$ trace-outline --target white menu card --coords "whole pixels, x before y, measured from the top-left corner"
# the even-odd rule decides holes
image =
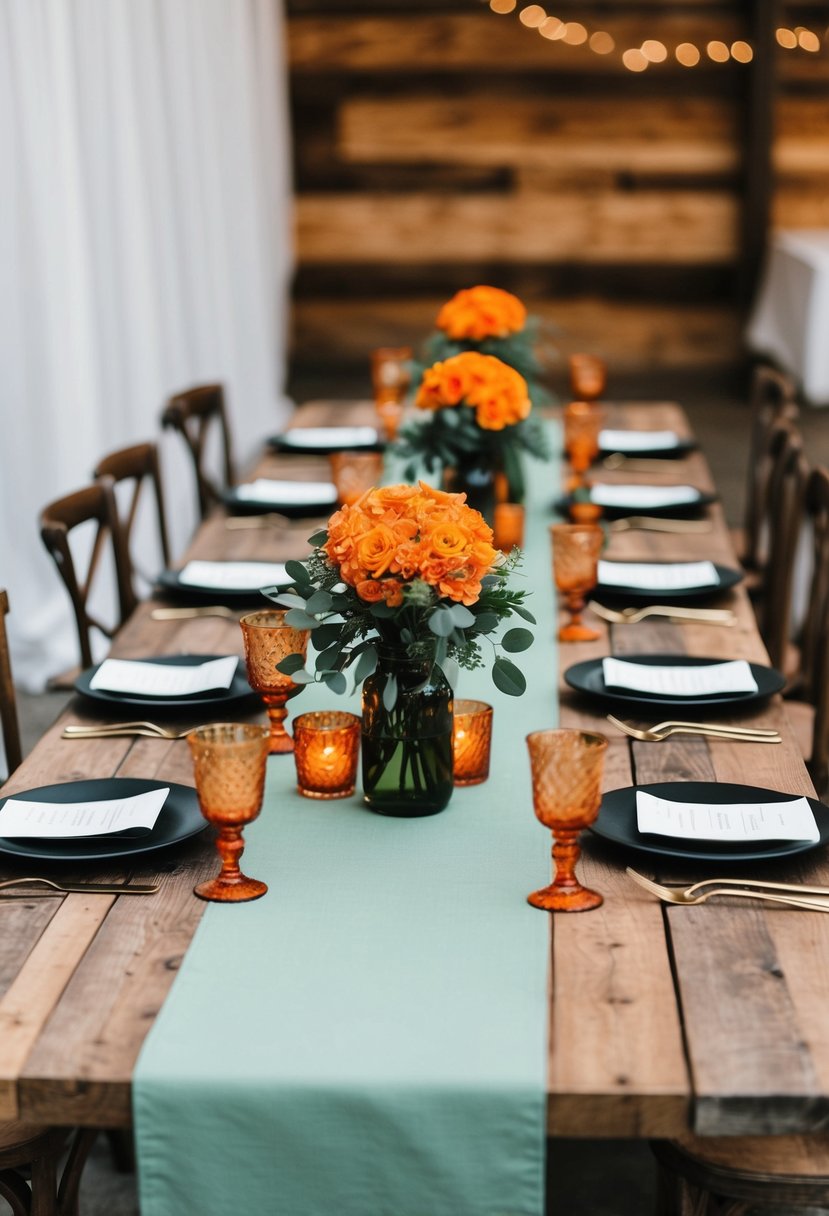
[[[187,563],[179,573],[179,584],[220,590],[251,591],[281,583],[286,584],[290,581],[283,563],[216,561],[193,560]]]
[[[282,436],[283,442],[310,447],[326,447],[345,448],[376,445],[379,440],[377,429],[369,426],[338,426],[333,427],[321,427],[293,428]]]
[[[138,829],[151,831],[170,792],[169,787],[162,787],[137,795],[123,798],[90,802],[64,803],[46,803],[10,797],[0,809],[0,838],[75,838],[104,835]]]
[[[90,689],[163,698],[185,696],[212,690],[229,689],[238,666],[238,656],[225,656],[194,665],[165,664],[114,659],[104,659],[90,683]]]
[[[663,696],[688,697],[728,693],[749,693],[758,691],[758,687],[747,660],[738,660],[692,666],[651,665],[626,661],[608,657],[601,660],[605,686],[621,688]]]
[[[733,804],[714,804],[670,801],[637,789],[636,796],[637,825],[639,832],[686,839],[725,842],[780,841],[808,841],[819,843],[820,836],[813,812],[806,798],[801,797],[781,802]]]
[[[337,500],[336,488],[332,482],[307,482],[259,478],[252,482],[239,485],[235,490],[235,495],[238,500],[245,501],[281,504],[288,506],[333,505]]]
[[[666,563],[647,563],[600,560],[598,564],[598,583],[607,586],[632,587],[657,591],[669,591],[719,585],[719,576],[713,563],[709,561]]]
[[[599,445],[602,450],[621,453],[665,450],[677,447],[680,441],[678,435],[671,430],[649,431],[641,431],[610,429],[605,429],[599,432]]]
[[[699,501],[700,492],[697,488],[686,485],[664,486],[625,484],[599,484],[593,486],[590,492],[591,500],[598,505],[614,508],[658,508],[685,505]]]

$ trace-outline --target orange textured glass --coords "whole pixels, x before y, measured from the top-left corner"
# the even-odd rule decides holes
[[[603,410],[589,402],[580,400],[569,403],[564,411],[564,446],[575,476],[571,489],[584,483],[584,475],[595,460],[599,451],[599,438],[603,417]]]
[[[523,505],[509,502],[496,502],[493,517],[493,546],[505,553],[510,553],[514,547],[523,547],[525,516],[525,510]]]
[[[383,455],[378,452],[344,451],[333,453],[329,457],[332,477],[340,505],[352,505],[366,492],[379,484],[383,473]]]
[[[357,767],[361,730],[361,719],[349,712],[324,710],[301,714],[294,722],[295,757],[298,792],[307,798],[332,799],[347,797],[355,792]]]
[[[603,360],[595,355],[578,353],[569,356],[569,365],[571,385],[574,396],[585,401],[594,401],[601,397],[605,391],[607,383],[607,368]]]
[[[468,786],[483,783],[489,776],[493,710],[489,704],[477,700],[455,699],[453,723],[453,760],[454,782],[455,786]]]
[[[412,351],[411,347],[384,347],[375,349],[371,355],[371,373],[374,398],[377,412],[387,440],[391,442],[395,439],[402,419],[404,403],[410,384]]]
[[[201,812],[207,820],[218,827],[216,846],[222,862],[221,873],[216,877],[194,887],[195,894],[205,900],[220,902],[242,902],[258,898],[267,892],[267,884],[242,874],[239,864],[244,848],[243,827],[259,816],[263,797],[267,759],[269,752],[269,731],[266,726],[234,723],[203,726],[187,735],[193,761],[196,786]]]
[[[597,907],[603,902],[602,895],[581,886],[575,875],[575,867],[580,855],[578,833],[594,822],[600,805],[603,768],[608,741],[604,736],[574,730],[559,729],[534,732],[527,736],[531,768],[534,812],[539,821],[553,832],[552,854],[555,871],[554,883],[529,895],[528,902],[535,907],[550,911],[582,911]]]
[[[286,610],[267,610],[246,615],[239,620],[243,635],[249,684],[262,696],[270,722],[270,752],[275,755],[293,752],[293,742],[284,725],[287,714],[286,701],[301,691],[302,686],[295,683],[291,678],[277,670],[277,664],[291,653],[306,654],[309,631],[294,628],[285,624]]]
[[[550,526],[553,564],[553,575],[555,584],[565,601],[571,619],[559,628],[558,639],[564,642],[597,640],[601,634],[583,624],[581,617],[587,594],[596,585],[598,560],[604,544],[604,532],[598,524],[561,524]]]

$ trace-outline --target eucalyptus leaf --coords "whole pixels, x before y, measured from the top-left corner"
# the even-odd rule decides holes
[[[305,600],[300,596],[290,592],[283,592],[269,597],[276,603],[288,608],[297,608],[304,609],[305,605]]]
[[[398,693],[398,682],[395,673],[390,673],[387,679],[383,690],[382,699],[384,707],[387,711],[391,711],[394,707],[397,701]]]
[[[525,620],[532,624],[537,624],[536,619],[530,611],[521,605],[516,604],[512,606],[512,611]]]
[[[291,675],[305,667],[305,659],[303,655],[298,653],[292,653],[287,656],[276,664],[276,669],[282,673],[287,675]]]
[[[474,615],[468,608],[461,604],[457,603],[451,606],[448,610],[452,617],[453,623],[457,628],[464,629],[475,624],[476,619]]]
[[[323,529],[318,531],[308,538],[308,544],[314,547],[318,547],[324,544],[328,538],[327,530]]]
[[[441,663],[440,667],[453,690],[457,687],[460,671],[458,663],[454,659],[446,657]]]
[[[315,649],[319,650],[323,650],[330,646],[340,638],[342,625],[329,622],[320,625],[314,632],[312,636],[312,642]]]
[[[386,619],[394,616],[396,611],[383,601],[379,601],[370,605],[370,611],[372,616],[379,619]]]
[[[448,637],[453,631],[455,624],[450,608],[439,606],[429,615],[428,624],[429,628],[437,637],[442,638]]]
[[[534,636],[530,630],[522,628],[514,628],[507,631],[501,640],[501,645],[503,649],[510,653],[518,653],[526,650],[533,644]]]
[[[345,692],[347,688],[347,682],[346,677],[342,672],[336,671],[334,672],[323,672],[320,677],[325,683],[334,693],[341,694]]]
[[[501,576],[491,573],[490,574],[484,575],[481,581],[482,588],[486,590],[491,589],[499,585],[501,581]]]
[[[285,564],[285,569],[288,576],[296,583],[306,584],[310,582],[310,574],[306,566],[303,562],[293,559],[289,559]]]
[[[317,614],[325,613],[329,611],[332,605],[332,596],[326,591],[316,590],[307,601],[305,605],[306,612]]]
[[[295,683],[303,685],[315,682],[315,676],[306,670],[300,670],[292,675],[292,678]]]
[[[296,608],[292,608],[285,614],[285,623],[293,628],[313,630],[319,627],[320,623],[315,617],[309,615],[304,609]]]
[[[374,646],[370,646],[361,653],[354,668],[354,674],[355,686],[363,681],[375,671],[377,666],[378,658],[377,650]]]
[[[526,679],[521,671],[509,660],[499,656],[495,661],[492,668],[492,678],[494,683],[499,690],[507,695],[514,696],[521,696],[526,688]]]
[[[325,672],[334,669],[337,665],[341,655],[341,648],[339,644],[335,643],[327,648],[318,655],[315,662],[315,667],[317,672]]]

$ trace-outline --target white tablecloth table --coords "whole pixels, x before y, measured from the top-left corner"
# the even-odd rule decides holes
[[[829,229],[816,230],[780,231],[773,236],[763,280],[746,333],[748,345],[753,351],[770,357],[780,366],[796,378],[806,399],[814,405],[829,405]]]

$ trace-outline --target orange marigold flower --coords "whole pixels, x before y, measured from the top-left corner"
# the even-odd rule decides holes
[[[478,286],[460,291],[441,308],[436,321],[437,325],[450,339],[480,341],[492,337],[501,338],[520,331],[526,323],[526,309],[517,297],[501,289],[488,286]]]
[[[435,410],[462,404],[475,409],[475,420],[482,429],[497,430],[518,423],[529,415],[531,407],[526,381],[517,371],[496,357],[472,351],[467,351],[435,364],[425,372],[415,402],[419,408]]]

